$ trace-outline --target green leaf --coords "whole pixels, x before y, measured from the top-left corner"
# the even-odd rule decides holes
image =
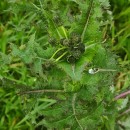
[[[60,68],[64,71],[65,71],[66,74],[72,78],[72,80],[78,81],[81,80],[83,72],[85,69],[86,65],[90,63],[92,60],[94,55],[95,54],[91,52],[95,52],[91,50],[87,50],[89,51],[87,52],[74,64],[70,64],[66,62],[59,62],[58,65],[59,69]]]

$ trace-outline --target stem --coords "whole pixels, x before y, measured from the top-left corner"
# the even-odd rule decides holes
[[[118,70],[108,69],[100,69],[97,71],[116,71]]]
[[[60,33],[55,24],[53,20],[52,21],[53,23],[58,35],[61,40],[62,37]]]
[[[53,59],[58,52],[64,49],[66,49],[66,47],[61,47],[63,48],[60,48],[54,53],[50,59]]]
[[[58,90],[50,89],[46,89],[44,90],[38,90],[24,91],[19,93],[17,93],[21,95],[35,93],[46,93],[44,92],[49,93],[65,93],[65,91],[63,90]]]
[[[130,94],[130,90],[126,91],[128,92],[124,92],[118,95],[113,99],[116,100],[117,100],[126,96],[129,94]]]
[[[83,130],[83,128],[80,123],[78,119],[77,119],[75,107],[75,103],[77,95],[77,94],[76,92],[73,96],[72,102],[72,106],[73,112],[75,119],[79,126],[81,130]]]
[[[68,39],[66,31],[64,27],[62,25],[61,29],[62,29],[64,34],[66,38],[67,39]]]
[[[93,4],[93,0],[91,0],[91,2],[87,12],[87,20],[83,31],[81,37],[81,42],[83,42],[85,34],[88,24],[90,17],[91,12],[92,10]]]
[[[75,73],[75,64],[72,64],[72,71],[74,75],[75,76],[76,76]]]
[[[64,52],[62,55],[55,60],[56,62],[60,60],[63,56],[67,54],[69,52]]]
[[[130,108],[128,109],[119,115],[122,116],[130,112]]]

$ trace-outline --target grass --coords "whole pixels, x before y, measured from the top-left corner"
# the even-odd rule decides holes
[[[111,33],[112,39],[111,46],[113,51],[119,56],[118,59],[119,63],[121,67],[121,71],[118,76],[117,79],[116,86],[117,92],[118,90],[120,94],[121,92],[120,96],[124,94],[122,93],[126,93],[129,92],[130,88],[130,50],[130,12],[130,1],[126,0],[119,0],[121,1],[116,0],[114,1],[110,0],[112,7],[111,7],[113,11],[114,21],[112,25],[112,29]],[[129,112],[129,106],[130,102],[128,96],[129,98],[129,94],[127,97],[118,101],[119,106],[122,106],[122,109],[119,110],[119,114],[117,120],[117,125],[118,123],[117,129],[119,129],[124,130],[122,129],[128,130],[130,129],[130,125],[128,123],[130,116],[126,114],[130,113]]]
[[[112,33],[111,31],[112,37],[112,42],[111,47],[112,45],[112,50],[119,56],[118,61],[119,59],[119,64],[121,65],[122,69],[123,69],[118,78],[117,87],[117,88],[122,90],[122,88],[125,89],[129,87],[130,81],[129,82],[130,74],[130,66],[129,68],[130,62],[130,29],[130,6],[130,2],[127,0],[125,1],[121,0],[120,2],[116,0],[117,1],[113,1],[111,0],[111,3],[114,17],[114,21],[112,25]]]

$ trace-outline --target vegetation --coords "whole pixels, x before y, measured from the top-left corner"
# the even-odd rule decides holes
[[[129,69],[130,59],[130,52],[129,37],[130,33],[129,28],[130,16],[130,10],[129,6],[130,2],[126,0],[117,1],[99,0],[57,0],[59,1],[51,0],[32,0],[28,1],[24,0],[20,1],[14,0],[5,0],[0,2],[0,38],[0,99],[1,97],[0,104],[1,111],[0,116],[0,128],[3,130],[36,130],[55,129],[60,130],[65,129],[80,130],[129,130],[130,128],[129,122],[130,118],[127,114],[130,111],[129,106],[129,99],[128,95],[130,92],[129,88],[130,80],[130,73]]]

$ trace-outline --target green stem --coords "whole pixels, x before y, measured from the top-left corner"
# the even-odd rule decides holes
[[[91,12],[92,10],[93,4],[93,0],[91,0],[91,1],[87,14],[87,20],[83,31],[81,37],[81,42],[83,42],[85,34],[88,24],[90,17]]]
[[[64,27],[62,26],[61,28],[64,34],[66,39],[68,39],[66,31]]]
[[[60,60],[63,56],[64,56],[69,52],[64,52],[62,55],[55,60],[56,62]]]
[[[46,89],[42,90],[36,90],[24,91],[17,94],[23,95],[26,94],[39,93],[65,93],[65,91],[64,90],[60,90],[50,89]]]
[[[62,37],[60,33],[55,24],[53,20],[52,21],[53,23],[57,33],[60,39],[62,39]]]
[[[72,106],[73,114],[75,118],[75,119],[79,126],[81,130],[83,130],[83,128],[78,119],[76,115],[75,105],[77,94],[76,92],[73,96],[72,101]]]
[[[50,59],[53,59],[58,52],[62,50],[66,49],[66,47],[61,47],[63,48],[60,48],[52,55]]]

